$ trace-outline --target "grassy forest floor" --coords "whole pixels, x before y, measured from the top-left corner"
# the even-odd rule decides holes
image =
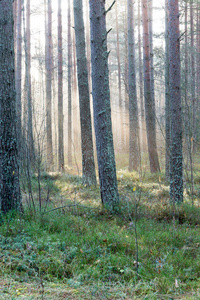
[[[191,195],[189,181],[185,180],[184,203],[174,208],[169,202],[169,188],[162,173],[153,175],[146,173],[142,179],[135,173],[129,173],[125,170],[118,171],[118,183],[121,202],[118,214],[112,215],[101,207],[99,188],[82,186],[81,178],[76,175],[48,173],[42,173],[41,184],[42,213],[38,212],[34,213],[29,210],[27,204],[23,216],[2,218],[0,224],[0,299],[127,299],[200,299],[200,173],[197,168],[195,172],[195,186],[193,199]],[[32,179],[33,197],[38,210],[38,179],[35,174]],[[23,200],[26,204],[28,197],[23,188]]]

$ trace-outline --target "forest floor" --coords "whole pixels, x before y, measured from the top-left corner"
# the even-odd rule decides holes
[[[34,175],[32,180],[33,196],[37,212],[30,211],[26,203],[24,216],[13,216],[1,217],[0,224],[0,299],[119,299],[200,299],[200,174],[196,170],[195,177],[194,196],[191,195],[191,185],[188,179],[184,184],[184,203],[173,207],[169,201],[169,188],[162,173],[152,175],[147,173],[142,179],[137,173],[129,173],[125,170],[118,170],[118,183],[121,203],[118,214],[113,215],[101,207],[99,188],[83,186],[79,176],[71,174],[42,173],[40,184],[41,188],[42,212],[39,212],[38,176]],[[29,203],[27,195],[23,189],[23,201]]]

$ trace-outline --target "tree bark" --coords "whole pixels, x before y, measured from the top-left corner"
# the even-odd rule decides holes
[[[110,95],[109,82],[108,61],[107,40],[106,21],[105,0],[90,0],[90,19],[91,39],[92,85],[93,106],[97,153],[99,173],[99,177],[102,203],[105,207],[112,211],[116,210],[119,202],[119,198],[117,184],[115,159],[112,130],[111,116]]]
[[[83,9],[82,0],[74,0],[74,16],[75,26],[76,48],[78,78],[79,100],[80,111],[81,133],[82,160],[82,170],[83,184],[90,185],[96,185],[96,177],[94,159],[93,149],[92,130],[90,104],[89,86],[88,79],[87,61],[86,56],[85,31],[83,17]]]
[[[70,0],[68,0],[68,165],[71,166],[72,164],[72,103],[71,88],[72,90],[71,83],[71,78],[72,60],[72,50],[71,31],[71,17]]]
[[[138,170],[139,162],[139,144],[138,142],[139,138],[138,131],[139,127],[138,120],[138,112],[137,97],[136,80],[135,57],[135,46],[134,23],[134,12],[133,14],[134,7],[133,0],[127,0],[128,22],[128,66],[129,98],[129,171]]]
[[[168,0],[169,18],[169,75],[170,97],[170,116],[171,120],[170,125],[171,134],[170,149],[170,195],[172,201],[177,203],[183,201],[183,177],[182,154],[182,116],[181,101],[180,78],[180,43],[179,20],[179,9],[178,0]]]
[[[0,75],[0,142],[0,203],[2,212],[6,213],[12,210],[21,210],[21,198],[19,180],[18,149],[17,148],[16,122],[17,118],[16,113],[15,78],[14,55],[14,38],[13,15],[13,0],[1,0],[0,3],[0,66],[1,70]]]
[[[64,170],[64,152],[63,123],[64,120],[63,115],[63,60],[62,39],[62,23],[61,4],[61,0],[58,0],[58,162],[59,170],[62,171]]]
[[[47,14],[48,18],[47,18],[46,39],[46,128],[47,148],[47,158],[48,168],[51,170],[53,166],[53,151],[52,130],[52,58],[53,60],[52,53],[52,5],[51,0],[47,0]]]
[[[150,169],[151,173],[159,172],[160,168],[158,158],[156,140],[156,135],[155,112],[155,103],[153,100],[151,85],[151,73],[150,50],[149,27],[148,4],[147,0],[142,0],[142,7],[143,29],[143,54],[144,76],[144,88],[145,108],[146,120],[147,134],[148,150],[150,165]]]

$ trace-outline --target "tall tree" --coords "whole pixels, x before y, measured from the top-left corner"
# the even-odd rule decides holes
[[[63,100],[63,60],[62,39],[62,21],[61,4],[61,0],[58,0],[58,160],[59,170],[64,170],[64,148],[63,127]]]
[[[71,165],[72,165],[72,96],[71,92],[72,88],[71,84],[72,84],[71,76],[72,62],[72,50],[71,31],[71,8],[70,1],[72,0],[69,0],[68,3],[68,164]]]
[[[83,7],[82,0],[74,0],[74,16],[75,26],[76,48],[77,63],[78,77],[79,99],[80,112],[81,132],[82,160],[83,184],[91,185],[96,184],[96,177],[94,159],[93,149],[92,130],[91,118],[90,105],[90,100],[88,78],[87,61],[86,56],[85,33],[83,17]]]
[[[113,141],[111,117],[110,94],[109,83],[108,60],[107,41],[106,20],[105,0],[90,0],[90,18],[91,40],[91,51],[92,73],[92,92],[93,100],[94,120],[97,152],[99,175],[102,204],[110,210],[115,210],[119,202],[119,198],[117,184],[115,158]]]
[[[0,77],[0,141],[1,139],[0,148],[0,203],[2,212],[6,213],[13,209],[20,210],[21,208],[21,200],[19,180],[18,151],[17,147],[16,124],[16,106],[15,89],[14,54],[14,39],[13,16],[13,0],[1,0],[0,3],[0,70],[1,68]]]
[[[182,122],[181,101],[180,78],[180,44],[179,21],[179,0],[168,0],[169,18],[169,76],[170,98],[170,139],[171,137],[170,146],[170,193],[171,199],[175,202],[183,202],[183,179],[182,156]]]
[[[170,104],[169,85],[169,40],[168,33],[169,35],[168,20],[168,0],[165,0],[165,142],[166,140],[165,147],[165,177],[168,182],[170,179]]]
[[[21,131],[22,127],[21,120],[21,92],[22,72],[22,4],[21,0],[17,0],[17,38],[16,45],[17,43],[16,56],[16,61],[17,59],[16,68],[16,103],[17,123],[17,138],[19,150],[21,147]]]
[[[31,14],[30,7],[30,0],[26,0],[26,28],[25,49],[26,69],[25,81],[26,79],[26,87],[27,107],[27,138],[28,154],[30,161],[33,161],[34,147],[33,132],[32,111],[32,98],[31,77],[31,43],[30,22],[30,18]]]
[[[138,111],[137,98],[136,79],[135,56],[135,46],[134,23],[134,7],[133,0],[127,0],[128,22],[128,64],[129,90],[128,88],[129,94],[129,171],[137,170],[139,165],[139,142],[138,144],[139,136],[138,131],[139,127],[138,120]]]
[[[146,120],[147,134],[148,150],[150,165],[150,169],[151,173],[159,172],[160,170],[158,158],[156,139],[156,134],[155,111],[155,107],[152,94],[151,83],[151,75],[150,52],[150,48],[149,29],[149,25],[148,4],[148,0],[142,0],[142,8],[143,30],[143,54],[144,76],[144,88],[145,108]]]
[[[52,52],[52,2],[51,0],[47,0],[47,13],[46,40],[45,38],[46,44],[46,57],[45,61],[46,69],[46,127],[47,149],[47,156],[48,168],[52,169],[53,165],[53,152],[52,131],[52,57],[53,59]]]

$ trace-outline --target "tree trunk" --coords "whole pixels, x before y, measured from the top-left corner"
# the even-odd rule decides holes
[[[137,99],[136,80],[135,57],[135,48],[134,25],[134,15],[133,11],[134,9],[133,0],[127,0],[128,20],[128,65],[129,97],[129,171],[138,170],[139,162],[139,146],[138,139],[139,141],[138,130],[139,127],[138,122],[138,110]]]
[[[27,128],[27,135],[28,159],[32,162],[33,162],[34,154],[34,147],[33,132],[32,111],[32,98],[31,77],[31,44],[30,23],[30,0],[27,0],[26,5],[26,32],[25,49],[26,55],[25,53],[26,61],[26,73],[25,77],[26,81],[26,86],[27,106],[27,123],[28,121]]]
[[[48,3],[48,9],[47,13],[48,17],[47,19],[46,38],[46,128],[47,148],[47,158],[48,168],[52,170],[53,164],[53,152],[52,131],[52,57],[52,5],[51,0],[48,0],[47,5]]]
[[[0,141],[1,139],[0,148],[0,203],[2,212],[6,213],[12,210],[21,210],[21,198],[19,180],[18,151],[17,147],[16,124],[17,117],[16,114],[15,81],[14,56],[14,39],[13,16],[13,0],[1,0],[0,3],[0,63],[1,70],[0,75]]]
[[[61,0],[58,0],[58,160],[59,170],[62,171],[64,170],[64,150],[63,131],[63,104],[63,69],[62,40],[62,23],[61,4]]]
[[[90,185],[96,185],[96,177],[94,159],[93,149],[92,130],[90,104],[89,86],[88,79],[87,61],[86,56],[85,33],[83,17],[83,9],[82,0],[74,0],[74,17],[75,25],[76,47],[77,64],[78,74],[79,102],[80,110],[81,132],[82,161],[82,168],[83,184]]]
[[[165,175],[166,181],[168,181],[169,183],[170,177],[170,104],[169,85],[169,40],[168,33],[169,35],[168,20],[168,0],[165,0],[165,136],[166,140],[165,149]]]
[[[150,51],[149,27],[148,4],[147,0],[142,0],[142,7],[143,29],[143,53],[144,75],[144,87],[145,109],[146,119],[147,135],[148,149],[150,165],[150,169],[151,173],[159,172],[160,170],[157,151],[156,139],[156,135],[155,112],[155,103],[153,100],[151,85],[151,74]]]
[[[171,120],[170,125],[171,134],[170,157],[170,197],[173,202],[183,202],[183,181],[182,158],[182,122],[181,101],[180,78],[180,44],[179,21],[179,9],[178,0],[168,0],[169,18],[169,75],[170,97],[170,116]]]
[[[103,205],[111,211],[116,210],[119,202],[119,198],[117,184],[115,158],[113,141],[111,117],[110,96],[109,82],[108,61],[107,40],[106,23],[105,16],[106,18],[105,4],[105,0],[92,0],[90,3],[90,17],[91,39],[92,77],[92,87],[93,105],[97,153],[98,162],[101,197]]]
[[[138,47],[139,65],[139,94],[140,104],[141,122],[141,137],[140,139],[141,143],[141,147],[142,151],[146,151],[147,147],[146,134],[146,128],[145,115],[144,106],[143,87],[143,83],[142,64],[142,60],[141,41],[141,17],[140,10],[141,12],[140,0],[138,0]]]
[[[21,145],[22,139],[21,141],[22,136],[21,133],[22,129],[21,118],[22,111],[21,113],[21,91],[22,71],[22,27],[21,23],[22,19],[22,4],[21,0],[18,0],[17,3],[17,42],[16,57],[17,55],[16,61],[17,59],[16,68],[16,104],[17,124],[17,135],[18,149],[21,149]],[[19,157],[20,159],[21,157],[21,152],[20,150]]]
[[[70,4],[70,0],[68,0],[68,165],[71,166],[72,164],[72,103],[71,88],[72,90],[71,83],[71,78],[72,60],[72,50],[71,31],[71,17]]]

